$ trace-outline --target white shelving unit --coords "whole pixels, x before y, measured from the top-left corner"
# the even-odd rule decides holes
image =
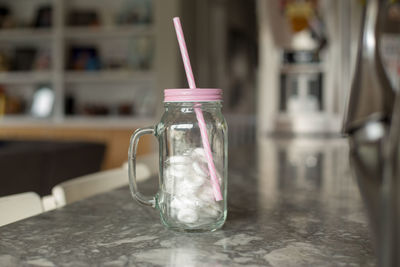
[[[39,41],[47,40],[45,41],[50,41],[53,36],[52,32],[50,29],[46,29],[22,28],[20,29],[1,29],[0,32],[0,41],[25,41],[27,42],[41,40]]]
[[[50,47],[51,62],[49,70],[41,71],[20,71],[0,72],[0,84],[6,87],[18,86],[21,91],[24,86],[28,90],[34,90],[35,86],[42,84],[48,84],[53,90],[55,97],[55,102],[52,115],[46,118],[35,118],[28,114],[0,116],[0,126],[26,125],[105,126],[117,127],[132,124],[141,126],[153,123],[158,111],[156,105],[161,102],[162,88],[174,87],[179,78],[177,63],[179,59],[173,33],[171,18],[177,14],[179,0],[174,0],[168,3],[160,0],[152,0],[152,22],[148,25],[144,24],[120,25],[110,23],[93,27],[79,26],[67,26],[68,9],[73,8],[89,9],[92,4],[94,11],[105,5],[116,5],[135,0],[99,0],[78,1],[56,0],[30,0],[29,6],[31,10],[40,4],[46,3],[52,5],[52,28],[22,28],[0,29],[0,43],[13,47],[13,44],[32,46],[45,46]],[[155,54],[149,69],[137,69],[130,67],[118,69],[103,69],[96,71],[76,71],[67,69],[69,45],[81,44],[100,45],[106,42],[127,42],[133,38],[140,38],[143,37],[152,38]],[[150,107],[148,112],[126,116],[113,114],[103,116],[69,115],[65,114],[65,99],[70,92],[79,93],[85,92],[83,95],[90,96],[95,102],[97,98],[104,100],[119,96],[123,99],[130,97],[127,102],[132,101],[146,93],[152,92],[153,99],[151,103],[155,107]],[[23,9],[26,1],[18,0],[0,0],[0,3],[7,5],[15,9]],[[173,51],[167,55],[160,53],[160,43],[167,49],[173,47]],[[108,51],[106,56],[112,56],[114,51]],[[104,10],[100,10],[99,16],[104,16]],[[165,26],[165,22],[170,23],[169,27]],[[24,8],[23,12],[25,17],[27,12]],[[119,53],[117,45],[115,53]],[[100,54],[100,58],[104,56]]]
[[[73,83],[93,83],[114,82],[118,83],[121,82],[136,82],[140,81],[145,82],[151,82],[154,78],[156,74],[152,71],[143,71],[121,70],[117,71],[109,70],[102,71],[89,72],[73,71],[66,71],[65,78],[66,82]]]
[[[133,27],[129,26],[121,25],[123,26],[105,27],[67,27],[65,31],[65,36],[71,39],[75,38],[80,39],[100,39],[121,37],[144,36],[150,36],[150,37],[154,35],[154,29],[152,25],[137,25]]]
[[[0,84],[28,84],[45,83],[51,81],[52,77],[52,73],[49,69],[49,71],[30,71],[8,72],[0,72]]]

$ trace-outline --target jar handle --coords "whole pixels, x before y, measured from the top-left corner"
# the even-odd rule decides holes
[[[131,193],[134,199],[136,199],[139,203],[144,205],[151,206],[155,208],[156,205],[155,196],[150,196],[152,197],[142,195],[139,191],[136,180],[136,159],[137,147],[140,137],[146,134],[150,134],[154,135],[155,131],[153,126],[150,127],[140,128],[135,131],[131,136],[129,148],[128,153],[128,164],[129,184]]]

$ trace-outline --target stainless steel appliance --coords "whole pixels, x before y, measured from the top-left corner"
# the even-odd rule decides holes
[[[365,7],[356,68],[344,128],[345,132],[350,135],[351,157],[351,162],[369,212],[372,228],[374,232],[379,266],[400,266],[400,149],[400,94],[394,89],[387,76],[384,69],[379,48],[383,22],[385,21],[384,12],[387,7],[387,1],[381,0],[368,0]]]

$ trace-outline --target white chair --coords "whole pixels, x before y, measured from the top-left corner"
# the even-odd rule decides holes
[[[61,207],[74,202],[108,191],[124,186],[128,184],[128,170],[122,167],[120,168],[98,172],[63,182],[55,186],[52,190],[52,194],[55,205],[55,207]],[[151,173],[149,169],[145,164],[138,161],[136,167],[137,180],[140,181],[144,180],[150,177]],[[44,199],[42,201],[47,203],[46,210],[54,206],[50,198]]]
[[[153,153],[149,154],[138,156],[137,161],[136,159],[137,164],[144,164],[147,168],[149,171],[151,176],[153,175],[157,175],[158,173],[159,166],[158,157],[158,153]],[[123,165],[123,167],[127,172],[128,168],[128,162],[126,162]]]
[[[53,195],[42,196],[42,204],[44,211],[47,211],[52,210],[57,208],[57,205],[55,199]]]
[[[1,197],[0,198],[0,226],[1,226],[20,220],[42,213],[43,209],[40,197],[39,195],[33,192],[28,192]]]

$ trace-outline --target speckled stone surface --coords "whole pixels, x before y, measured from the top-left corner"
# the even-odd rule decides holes
[[[156,210],[141,206],[133,201],[127,187],[99,195],[63,208],[5,226],[0,227],[0,266],[202,266],[376,266],[365,213],[358,189],[348,170],[347,147],[342,140],[299,140],[269,139],[260,141],[256,146],[230,150],[229,175],[229,210],[227,222],[222,229],[212,233],[189,234],[172,232],[163,228]],[[151,192],[156,186],[155,178],[140,185],[145,192]]]

